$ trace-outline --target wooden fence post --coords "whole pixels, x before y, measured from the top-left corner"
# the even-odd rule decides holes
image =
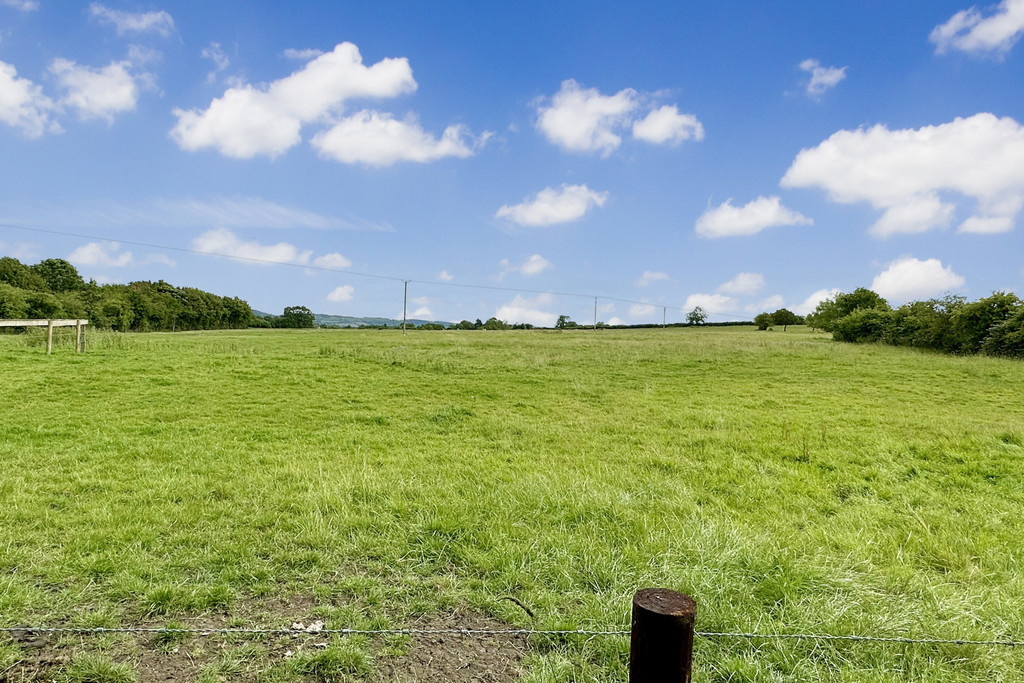
[[[668,589],[651,588],[638,591],[634,596],[632,614],[629,683],[691,683],[694,626],[697,604],[691,597]]]
[[[47,329],[47,355],[52,355],[52,350],[54,322],[54,320],[48,320]]]

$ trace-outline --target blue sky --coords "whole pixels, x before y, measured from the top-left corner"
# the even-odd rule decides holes
[[[69,2],[0,0],[0,253],[31,263],[50,257],[67,258],[99,283],[159,279],[243,298],[262,311],[302,304],[320,313],[401,316],[403,280],[409,280],[409,316],[447,320],[490,318],[549,326],[561,313],[589,323],[596,303],[601,321],[632,323],[678,320],[699,304],[716,320],[741,319],[784,306],[804,314],[831,291],[870,286],[896,304],[953,292],[975,299],[997,290],[1024,291],[1024,44],[1024,0],[972,6],[961,0],[824,2],[620,3]]]

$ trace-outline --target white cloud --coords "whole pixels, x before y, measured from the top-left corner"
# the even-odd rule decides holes
[[[563,184],[558,188],[546,188],[532,198],[527,198],[519,204],[512,206],[504,205],[494,214],[498,218],[506,218],[519,225],[524,226],[538,227],[573,221],[582,217],[593,207],[603,207],[608,197],[608,192],[599,192],[591,190],[585,185],[571,185]]]
[[[871,288],[884,298],[900,302],[929,298],[962,286],[966,280],[954,272],[950,266],[944,267],[938,259],[921,260],[909,257],[903,257],[892,262],[887,269],[874,278]]]
[[[300,249],[291,244],[283,242],[272,245],[263,245],[256,241],[244,242],[232,232],[222,227],[204,233],[192,241],[192,249],[209,254],[226,256],[258,263],[285,263],[308,264],[312,255],[311,251]]]
[[[946,23],[936,26],[930,34],[930,39],[936,46],[936,52],[941,54],[952,48],[971,53],[1004,53],[1010,50],[1024,32],[1024,0],[1003,0],[987,18],[974,7],[956,13]]]
[[[176,263],[174,260],[163,254],[148,254],[143,260],[144,264],[158,263],[170,267],[175,267]]]
[[[622,319],[617,317],[611,317],[606,323],[611,326],[616,326],[627,325],[628,323]]]
[[[806,87],[807,94],[813,97],[819,96],[836,85],[846,77],[846,66],[840,68],[832,67],[824,67],[815,59],[807,59],[799,64],[800,69],[812,75]]]
[[[657,281],[669,281],[671,278],[667,273],[658,271],[645,271],[635,282],[635,286],[642,287],[646,287]]]
[[[0,0],[0,4],[21,11],[34,11],[39,8],[39,4],[37,0]]]
[[[444,282],[449,282],[453,280],[454,276],[450,275],[447,270],[443,270],[438,274],[437,279]]]
[[[629,88],[610,96],[603,95],[596,89],[583,89],[573,78],[562,82],[560,91],[553,96],[549,106],[538,106],[538,117],[537,126],[552,143],[574,152],[598,152],[605,157],[620,145],[621,137],[613,130],[629,124],[634,111],[639,105],[637,92]]]
[[[769,227],[795,225],[811,225],[814,221],[781,205],[779,196],[766,197],[760,196],[742,207],[734,207],[729,199],[719,207],[709,209],[697,219],[695,226],[697,234],[702,237],[713,238],[755,234]]]
[[[225,70],[230,65],[230,61],[228,57],[221,47],[219,43],[211,42],[209,46],[205,48],[201,51],[201,56],[212,61],[215,69],[207,74],[207,83],[214,83],[217,78],[217,74]]]
[[[119,36],[128,33],[156,33],[164,36],[168,36],[174,33],[174,22],[170,14],[165,11],[156,11],[140,13],[127,12],[110,9],[98,3],[92,3],[89,8],[91,15],[103,23],[113,24]]]
[[[499,276],[499,280],[509,273],[516,272],[526,276],[532,276],[537,275],[546,270],[553,267],[550,261],[537,254],[533,254],[521,264],[516,265],[512,265],[508,259],[501,259],[500,264],[504,269]]]
[[[833,297],[840,293],[839,289],[831,288],[833,289],[824,289],[818,290],[810,295],[800,304],[795,306],[791,309],[795,314],[803,316],[810,314],[815,310],[819,303],[825,300]]]
[[[131,252],[123,252],[119,253],[120,245],[116,243],[103,243],[91,242],[87,244],[77,248],[68,256],[67,260],[77,265],[99,267],[123,267],[133,263],[133,258]]]
[[[294,49],[290,48],[284,50],[283,55],[287,58],[302,61],[308,61],[324,54],[322,50],[312,48],[302,49]]]
[[[699,142],[704,139],[704,127],[693,114],[681,114],[676,105],[665,105],[650,112],[644,119],[634,122],[632,129],[634,138],[657,144],[664,144],[677,145],[684,141],[692,139]]]
[[[999,119],[990,113],[980,113],[968,118],[958,118],[949,123],[915,129],[890,130],[881,124],[865,129],[839,131],[814,148],[801,150],[780,182],[783,187],[818,187],[825,190],[833,201],[843,203],[868,202],[885,213],[869,230],[873,234],[882,238],[897,233],[917,233],[945,226],[953,219],[954,205],[942,199],[942,193],[957,193],[976,200],[977,212],[959,225],[960,232],[1003,232],[1012,229],[1014,221],[1024,204],[1024,128],[1010,117]]]
[[[421,306],[414,310],[412,314],[414,317],[421,318],[432,318],[433,314],[430,308],[426,306]]]
[[[75,108],[83,120],[97,118],[112,122],[115,114],[134,110],[136,106],[139,90],[135,79],[128,69],[130,63],[126,61],[112,62],[107,66],[100,69],[77,65],[74,61],[58,58],[52,61],[49,71],[56,76],[59,84],[65,91],[65,95],[61,98],[61,104]]]
[[[214,99],[206,110],[172,110],[178,120],[170,134],[181,148],[191,151],[212,148],[229,157],[247,159],[260,155],[276,157],[301,141],[300,131],[303,124],[320,120],[341,108],[346,100],[354,98],[389,98],[414,91],[417,86],[406,58],[387,58],[367,68],[363,63],[358,48],[350,43],[341,43],[331,52],[320,55],[289,76],[260,87],[244,84],[229,88],[222,97]]]
[[[684,311],[692,311],[694,308],[699,307],[709,314],[716,314],[729,313],[735,311],[738,306],[738,302],[734,298],[720,294],[703,294],[699,293],[688,296],[683,306]]]
[[[0,122],[21,130],[24,136],[31,139],[37,138],[46,133],[58,133],[63,131],[57,123],[50,120],[50,114],[54,109],[54,102],[42,93],[41,87],[26,79],[17,77],[17,71],[13,65],[0,61]]]
[[[772,312],[781,308],[784,306],[784,298],[780,295],[776,294],[768,297],[762,301],[744,306],[744,311],[749,313]]]
[[[417,120],[412,115],[403,120],[397,120],[390,113],[363,110],[334,124],[330,129],[317,133],[310,142],[321,156],[349,164],[362,163],[373,166],[386,166],[403,161],[425,163],[451,156],[463,158],[473,155],[473,142],[467,145],[468,130],[463,125],[451,125],[446,128],[440,139],[424,131]]]
[[[350,285],[344,285],[342,286],[338,286],[327,295],[326,300],[332,302],[348,302],[352,300],[354,295],[354,287]]]
[[[542,307],[550,306],[553,301],[552,295],[542,294],[532,299],[516,295],[512,301],[498,308],[495,314],[496,318],[511,324],[523,323],[533,325],[537,327],[553,327],[559,318],[558,313],[552,313],[542,310]]]
[[[646,318],[655,314],[657,310],[656,306],[652,304],[632,304],[628,311],[628,316],[631,318]]]
[[[732,279],[718,287],[716,291],[728,294],[741,294],[752,295],[765,286],[765,279],[763,275],[758,273],[749,273],[743,272],[738,274]]]
[[[339,253],[328,253],[313,260],[313,265],[324,268],[341,269],[347,268],[353,265],[351,261]]]

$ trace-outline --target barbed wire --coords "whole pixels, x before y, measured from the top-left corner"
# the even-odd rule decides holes
[[[191,635],[266,635],[289,636],[359,635],[409,636],[424,635],[532,636],[560,636],[571,635],[594,636],[630,636],[631,630],[613,629],[550,629],[422,628],[359,629],[297,628],[209,628],[131,627],[46,627],[18,626],[0,628],[0,633],[63,633],[85,635],[96,635],[110,633],[137,633]],[[1024,647],[1024,641],[924,638],[851,635],[723,632],[694,631],[695,636],[711,639],[728,638],[778,640],[808,640],[938,645]]]

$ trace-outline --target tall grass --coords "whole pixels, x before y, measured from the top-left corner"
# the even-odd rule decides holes
[[[268,331],[91,336],[86,355],[60,346],[51,358],[24,337],[0,336],[0,617],[5,624],[149,621],[246,614],[275,596],[310,595],[331,627],[403,626],[416,616],[468,605],[516,625],[544,628],[627,627],[631,594],[640,587],[662,586],[691,593],[700,605],[698,629],[709,631],[817,632],[985,639],[1024,636],[1024,582],[1019,571],[1024,495],[1024,363],[996,359],[947,357],[900,349],[836,344],[795,327],[784,333],[731,328],[628,331],[518,332]],[[722,641],[697,642],[698,681],[1014,681],[1024,669],[1023,653],[1008,649],[796,642]],[[537,638],[527,663],[529,681],[624,680],[628,644],[624,639]],[[511,595],[532,607],[535,620],[502,596]],[[364,662],[345,674],[357,678],[373,668]],[[273,676],[308,675],[298,664]]]

